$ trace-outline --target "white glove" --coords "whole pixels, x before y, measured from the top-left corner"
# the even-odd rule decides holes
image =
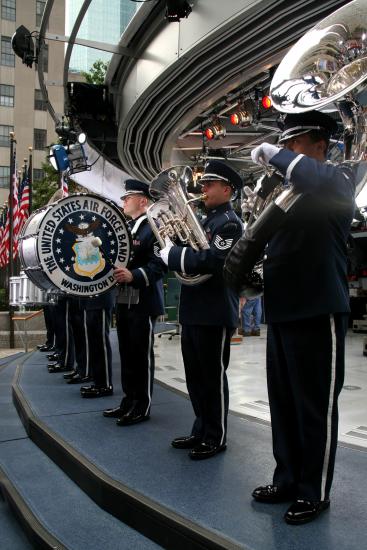
[[[274,145],[265,142],[260,145],[251,151],[251,157],[253,162],[260,165],[264,165],[264,166],[268,165],[270,160],[280,151],[280,148]]]
[[[253,208],[257,195],[256,191],[253,191],[250,187],[246,186],[244,188],[244,193],[246,194],[247,198],[242,202],[241,207],[242,213],[251,212]]]
[[[165,237],[165,247],[161,249],[160,254],[160,256],[163,262],[168,266],[168,261],[169,253],[172,247],[174,246],[171,240],[167,237]]]

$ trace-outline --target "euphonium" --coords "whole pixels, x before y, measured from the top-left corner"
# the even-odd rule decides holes
[[[187,192],[187,187],[193,180],[191,168],[187,166],[176,166],[163,171],[151,182],[149,191],[152,197],[157,200],[147,209],[147,218],[161,248],[165,247],[165,238],[167,237],[174,243],[177,239],[180,244],[191,246],[195,250],[209,249],[209,244],[205,233],[192,207],[192,203],[203,199],[206,195],[201,195],[190,198]],[[174,273],[180,282],[187,285],[195,285],[203,282],[210,278],[211,274],[199,275],[192,275],[184,273]]]
[[[270,93],[275,108],[286,113],[299,113],[331,106],[338,110],[344,126],[344,161],[350,163],[358,163],[366,154],[367,128],[365,110],[361,103],[367,75],[367,0],[355,0],[325,18],[299,40],[291,49],[282,61],[275,73],[271,84]],[[285,190],[267,206],[232,249],[227,257],[224,269],[224,277],[228,284],[239,292],[250,295],[253,269],[259,261],[270,238],[281,225],[288,212],[303,195],[296,193],[291,185],[289,189]],[[262,282],[257,279],[253,295],[261,290]]]

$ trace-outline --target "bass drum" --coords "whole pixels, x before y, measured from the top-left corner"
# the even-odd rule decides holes
[[[94,296],[107,291],[116,284],[113,275],[113,267],[126,267],[129,260],[131,248],[131,237],[123,214],[114,202],[93,194],[76,194],[64,198],[33,213],[27,221],[22,231],[19,249],[22,268],[27,276],[40,289],[53,292],[58,291],[75,296]],[[99,247],[94,245],[97,236],[103,244]]]

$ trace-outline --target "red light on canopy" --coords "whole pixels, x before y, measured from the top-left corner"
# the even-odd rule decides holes
[[[209,140],[222,138],[226,135],[226,131],[225,127],[220,124],[215,124],[205,129],[203,133],[205,137]]]
[[[272,101],[270,97],[268,96],[264,96],[261,101],[264,109],[268,109],[272,107]]]
[[[250,125],[252,121],[252,117],[248,111],[238,111],[236,112],[231,114],[230,117],[230,121],[232,125],[246,126]]]

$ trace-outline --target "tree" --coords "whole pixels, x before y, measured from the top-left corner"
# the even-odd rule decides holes
[[[104,61],[100,59],[95,61],[92,66],[88,72],[84,72],[80,73],[85,77],[87,83],[100,85],[104,84],[105,77],[107,70],[108,66],[108,62],[104,62]]]
[[[52,196],[59,187],[60,176],[59,172],[54,169],[50,163],[46,162],[42,163],[43,176],[43,180],[37,180],[33,181],[32,202],[32,209],[33,211],[47,204]],[[73,180],[69,179],[68,182],[69,194],[79,192],[83,189],[77,185]]]

